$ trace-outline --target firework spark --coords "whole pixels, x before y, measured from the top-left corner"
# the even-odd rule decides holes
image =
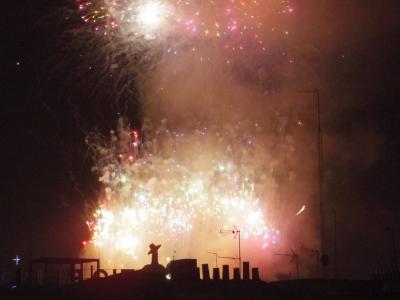
[[[296,213],[296,216],[298,216],[304,212],[306,208],[306,205],[303,205],[301,209]]]
[[[235,225],[241,228],[242,236],[259,244],[260,249],[277,243],[279,232],[268,223],[265,216],[262,195],[258,190],[264,189],[265,182],[261,182],[262,172],[251,158],[255,151],[255,143],[244,136],[237,136],[238,141],[232,145],[232,131],[223,134],[214,128],[200,127],[192,131],[173,131],[165,127],[158,130],[152,139],[141,144],[137,141],[138,133],[131,134],[127,131],[121,131],[119,138],[113,137],[114,142],[108,148],[100,147],[99,152],[103,158],[99,168],[101,175],[100,180],[105,186],[105,193],[100,205],[87,223],[92,233],[90,244],[105,251],[108,257],[117,257],[122,254],[132,258],[139,258],[150,242],[155,241],[167,245],[192,236],[199,237],[210,231],[209,243],[218,241],[218,229],[227,229]],[[138,148],[142,149],[140,155],[136,156]],[[247,164],[238,163],[247,160]]]
[[[203,122],[202,117],[178,129],[167,126],[167,121],[148,127],[159,128],[143,130],[144,138],[125,127],[112,135],[110,143],[95,143],[98,164],[96,169],[105,192],[87,223],[93,237],[85,246],[100,249],[111,265],[136,259],[138,266],[144,262],[147,245],[153,242],[161,243],[165,252],[171,253],[178,247],[183,252],[198,257],[206,253],[205,246],[194,246],[194,239],[215,251],[226,248],[218,235],[219,229],[240,228],[242,237],[260,250],[278,243],[279,231],[273,226],[266,213],[269,207],[268,191],[274,190],[275,184],[271,174],[276,166],[271,164],[265,137],[269,136],[257,122],[245,120],[239,116],[227,122],[212,120]],[[152,74],[147,77],[141,87],[144,94],[147,86],[156,99],[172,93],[175,98],[184,97],[184,89],[194,94],[188,78],[182,86],[175,84],[185,76],[192,53],[199,53],[200,62],[213,55],[221,61],[231,63],[232,52],[242,58],[241,52],[247,49],[267,51],[268,33],[288,36],[288,30],[277,25],[274,20],[291,14],[294,10],[289,1],[279,0],[252,1],[236,0],[213,1],[103,0],[78,1],[81,19],[97,32],[107,36],[106,41],[117,41],[107,57],[107,66],[121,66],[120,77],[129,82],[133,81],[131,72],[138,64],[137,60],[150,60],[153,52],[146,49],[162,48],[173,57],[151,69]],[[196,72],[209,77],[202,82],[210,82],[210,86],[225,76],[223,71],[219,77],[214,69],[208,74],[201,67]],[[216,98],[215,91],[210,88],[210,94]],[[137,48],[146,50],[137,55]],[[127,64],[120,63],[126,57]],[[201,90],[198,95],[208,94]],[[225,107],[220,113],[227,114]],[[212,115],[207,112],[206,120]],[[146,103],[149,108],[153,103]],[[122,86],[130,85],[123,82]]]
[[[294,8],[289,0],[276,0],[250,1],[238,0],[208,1],[194,0],[190,1],[174,0],[167,1],[151,0],[95,0],[89,1],[77,0],[82,20],[93,25],[96,30],[108,34],[118,28],[122,32],[139,36],[147,36],[151,33],[153,37],[168,36],[181,37],[185,39],[189,37],[220,38],[227,42],[237,40],[242,41],[251,40],[264,49],[266,49],[264,31],[276,32],[283,35],[289,35],[288,30],[273,22],[279,17],[294,14]],[[228,42],[227,47],[231,47]]]

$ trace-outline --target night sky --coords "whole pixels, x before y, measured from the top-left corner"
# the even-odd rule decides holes
[[[77,20],[65,20],[58,16],[70,16],[66,1],[19,1],[3,0],[1,8],[0,63],[1,133],[0,260],[0,271],[13,269],[12,259],[17,253],[24,258],[43,256],[77,256],[82,246],[81,241],[89,237],[85,222],[85,206],[96,197],[98,190],[97,179],[91,171],[92,163],[84,140],[89,132],[96,130],[104,133],[115,126],[117,113],[127,115],[133,124],[140,124],[140,110],[133,96],[127,105],[112,102],[106,86],[95,92],[91,83],[85,82],[85,77],[76,76],[74,66],[79,65],[82,58],[74,51],[70,51],[72,37],[64,32]],[[388,262],[393,255],[399,258],[400,244],[400,203],[398,195],[399,176],[400,114],[398,107],[400,76],[400,26],[397,19],[400,12],[398,1],[334,0],[316,1],[298,0],[299,11],[296,22],[299,26],[296,44],[299,49],[298,61],[315,71],[311,88],[319,87],[321,94],[322,124],[324,146],[324,199],[327,208],[337,210],[338,275],[347,278],[369,278],[373,269]],[[327,234],[331,234],[331,224],[327,224]]]

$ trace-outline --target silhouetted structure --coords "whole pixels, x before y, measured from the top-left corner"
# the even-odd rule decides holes
[[[259,276],[259,272],[258,268],[252,268],[252,280],[260,280]]]
[[[143,267],[142,271],[150,273],[157,274],[157,276],[161,276],[165,274],[165,267],[158,263],[158,250],[160,249],[161,245],[156,245],[152,243],[152,244],[149,245],[150,250],[147,255],[151,255],[151,264]]]
[[[152,243],[152,244],[149,245],[150,249],[150,252],[149,250],[148,255],[152,254],[151,265],[159,265],[158,260],[158,251],[161,246],[162,245],[156,245]]]
[[[234,268],[233,278],[236,282],[237,281],[241,280],[240,269],[238,268]]]
[[[197,260],[195,259],[182,259],[180,260],[175,260],[170,262],[167,266],[167,273],[171,274],[171,279],[181,281],[192,281],[199,280],[200,278],[199,270],[197,267]]]
[[[151,300],[170,299],[228,299],[232,300],[255,299],[289,299],[304,300],[313,299],[317,300],[334,299],[340,300],[355,299],[400,299],[400,291],[397,276],[391,276],[389,281],[376,280],[372,281],[328,280],[295,280],[267,283],[260,280],[258,268],[252,268],[250,277],[250,262],[244,262],[242,266],[244,280],[240,280],[240,272],[238,267],[233,269],[233,281],[229,276],[229,265],[224,265],[222,269],[222,280],[220,280],[220,268],[213,268],[213,280],[210,280],[210,273],[208,264],[202,264],[203,278],[201,281],[196,259],[173,260],[166,268],[158,264],[150,264],[140,270],[123,270],[119,273],[115,271],[109,276],[105,273],[105,278],[101,278],[100,262],[96,259],[77,259],[45,258],[32,261],[32,265],[36,266],[40,264],[45,270],[48,265],[59,264],[67,266],[70,271],[78,271],[75,275],[74,280],[69,280],[70,285],[58,286],[51,284],[40,287],[32,287],[24,286],[14,290],[0,290],[0,299],[11,300],[18,299],[22,300],[41,299],[45,300],[58,299],[80,300],[84,299],[99,300],[118,300],[141,299]],[[97,263],[97,270],[89,280],[80,280],[81,271],[86,263]]]
[[[100,274],[100,259],[80,258],[64,258],[46,257],[37,259],[31,261],[30,265],[31,283],[44,284],[48,283],[48,277],[49,265],[67,266],[68,276],[62,280],[65,283],[76,283],[82,281],[84,277],[83,274],[85,264],[96,264],[96,274]],[[42,266],[41,272],[39,274],[34,272],[38,265]],[[94,274],[91,272],[91,278]],[[93,268],[90,269],[93,270]],[[33,275],[36,274],[36,276]]]
[[[209,268],[208,264],[202,264],[202,270],[203,280],[207,280],[206,281],[210,280],[210,277]]]
[[[229,280],[229,265],[223,265],[223,268],[222,279],[226,281]]]
[[[213,280],[215,281],[220,280],[220,275],[219,268],[213,268]]]
[[[17,267],[16,280],[16,287],[19,288],[21,286],[22,282],[22,269],[19,267]]]
[[[243,262],[243,280],[249,280],[250,278],[250,266],[249,262]]]

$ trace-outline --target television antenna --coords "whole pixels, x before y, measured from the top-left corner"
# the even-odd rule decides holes
[[[291,257],[290,258],[290,262],[294,262],[295,263],[296,271],[296,276],[298,280],[299,278],[299,262],[298,258],[299,258],[298,254],[292,249],[290,249],[291,253],[274,253],[274,255],[279,256]]]
[[[316,277],[319,278],[320,276],[320,261],[321,257],[320,254],[321,252],[317,249],[312,249],[302,246],[301,247],[302,249],[311,253],[311,257],[314,256],[316,260]]]
[[[219,257],[217,253],[213,252],[207,252],[210,254],[215,255],[215,258],[216,268],[218,268],[218,259]]]
[[[220,235],[223,235],[232,234],[234,239],[236,239],[237,236],[238,238],[238,243],[239,257],[234,259],[238,259],[239,261],[239,271],[241,275],[242,262],[241,255],[241,245],[240,230],[234,225],[232,229],[233,230],[226,230],[220,229]],[[220,258],[222,258],[221,256]]]

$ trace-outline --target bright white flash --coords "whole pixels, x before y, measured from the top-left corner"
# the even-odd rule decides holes
[[[166,7],[161,3],[157,1],[150,1],[143,4],[138,8],[138,12],[137,16],[139,24],[143,26],[144,26],[148,29],[153,30],[158,28],[162,23],[166,16]]]

